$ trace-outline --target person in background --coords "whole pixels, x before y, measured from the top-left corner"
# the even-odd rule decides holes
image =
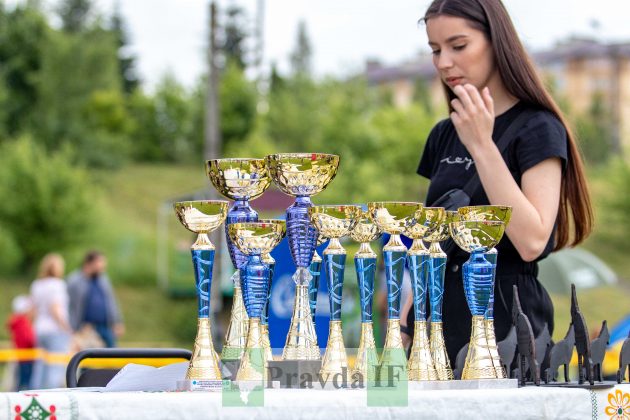
[[[58,356],[67,354],[70,346],[71,330],[68,318],[68,297],[66,284],[63,279],[65,266],[65,262],[61,255],[52,253],[45,256],[41,262],[37,279],[32,283],[30,291],[35,313],[34,327],[37,345],[46,352],[44,357],[37,360],[34,365],[31,383],[31,389],[52,388],[63,387],[65,383],[65,366],[63,361],[57,360]]]
[[[17,349],[31,349],[35,348],[35,334],[32,323],[33,313],[34,315],[33,306],[31,300],[28,296],[20,295],[14,298],[12,302],[12,313],[10,318],[7,323],[13,345]],[[29,388],[33,369],[33,360],[26,360],[20,359],[18,366],[17,385],[17,390],[24,390]]]
[[[70,299],[70,322],[74,331],[79,331],[86,326],[94,329],[102,339],[107,347],[116,347],[116,338],[124,333],[124,327],[121,316],[111,284],[106,272],[107,261],[105,256],[100,251],[90,251],[85,255],[81,269],[75,271],[68,276],[68,287]]]

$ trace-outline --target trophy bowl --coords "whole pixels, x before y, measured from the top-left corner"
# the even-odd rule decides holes
[[[400,235],[407,229],[416,224],[421,215],[422,204],[415,202],[370,202],[368,205],[368,213],[371,220],[382,230],[387,233],[394,235]]]
[[[460,220],[460,217],[457,211],[453,211],[447,210],[443,219],[436,229],[430,232],[425,235],[424,240],[431,243],[437,242],[441,242],[449,238],[450,234],[449,229],[449,225],[452,223]]]
[[[232,240],[241,251],[246,255],[270,253],[285,235],[286,229],[285,222],[280,220],[266,220],[263,222],[254,222],[236,223],[229,225],[228,231]]]
[[[417,223],[406,229],[404,233],[407,236],[412,239],[422,239],[439,228],[446,218],[446,210],[442,207],[423,207],[420,217],[417,219]]]
[[[266,162],[269,174],[281,191],[288,195],[295,196],[312,196],[322,191],[336,175],[340,159],[337,155],[317,153],[288,153],[284,154],[275,154],[266,156]]]
[[[350,233],[351,238],[356,242],[362,244],[371,242],[375,240],[380,237],[382,233],[378,226],[369,219],[367,212],[361,210],[361,214],[358,218],[357,222],[354,227]]]
[[[308,209],[308,213],[313,224],[319,232],[319,237],[330,238],[340,238],[349,234],[356,224],[360,216],[362,211],[360,207],[355,205],[324,205],[322,206],[313,206]]]
[[[253,200],[263,194],[271,183],[264,159],[236,158],[232,159],[215,159],[206,161],[206,169],[207,175],[217,190],[224,196],[233,200]]]
[[[478,252],[485,252],[495,247],[503,236],[505,229],[505,223],[498,221],[463,221],[459,221],[451,222],[449,225],[451,236],[455,242],[460,248],[469,253]]]
[[[512,207],[508,206],[490,205],[483,205],[479,206],[471,206],[461,207],[458,209],[458,213],[461,217],[462,220],[475,221],[499,221],[503,222],[507,225],[510,220],[512,212]]]
[[[221,200],[201,200],[199,201],[188,201],[178,202],[174,204],[174,209],[179,220],[185,228],[194,233],[205,233],[213,231],[222,224],[226,217],[229,202]]]

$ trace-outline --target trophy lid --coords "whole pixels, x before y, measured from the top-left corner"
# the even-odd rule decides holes
[[[268,173],[264,159],[240,158],[233,158],[231,159],[215,159],[206,161],[206,172],[213,185],[222,195],[233,200],[252,200],[263,194],[270,184],[271,180],[268,175]]]
[[[336,175],[340,159],[337,155],[318,153],[286,153],[269,155],[265,158],[268,170],[270,176],[281,191],[288,195],[295,196],[312,196],[322,191]]]
[[[450,223],[460,220],[460,217],[457,211],[453,211],[447,210],[443,218],[436,229],[427,233],[423,239],[427,242],[440,242],[448,239],[450,235],[449,226]]]
[[[459,208],[458,212],[463,220],[478,221],[500,221],[508,224],[510,220],[512,211],[512,207],[508,206],[494,205],[481,205],[479,206],[468,206]]]
[[[264,221],[254,222],[235,223],[228,225],[228,233],[233,242],[236,244],[240,251],[247,255],[254,254],[261,254],[270,253],[278,244],[282,239],[286,232],[286,225],[285,220],[269,219]]]
[[[223,200],[200,200],[198,201],[186,201],[174,203],[174,209],[181,224],[193,233],[208,233],[214,230],[223,223],[226,217],[229,203]]]
[[[313,224],[324,237],[329,238],[340,238],[349,234],[356,224],[362,212],[361,207],[356,205],[324,205],[320,206],[308,207],[308,213]]]
[[[370,202],[368,205],[368,213],[370,218],[381,230],[390,234],[402,234],[408,228],[415,224],[420,216],[423,204],[415,202]]]
[[[485,252],[495,247],[503,236],[505,229],[505,223],[498,221],[468,221],[460,220],[449,224],[451,236],[457,245],[465,251],[470,253],[476,251],[480,251]]]
[[[355,241],[361,243],[371,242],[375,240],[381,236],[382,232],[375,223],[373,223],[369,217],[367,212],[362,211],[360,217],[357,222],[355,226],[350,233],[351,238]]]
[[[421,215],[418,219],[417,223],[405,230],[405,235],[412,239],[421,239],[433,232],[442,224],[446,216],[445,208],[440,207],[423,207]]]

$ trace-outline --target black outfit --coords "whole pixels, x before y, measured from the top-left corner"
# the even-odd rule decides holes
[[[517,285],[523,310],[529,319],[536,337],[547,323],[550,334],[553,333],[553,305],[547,292],[537,279],[538,269],[537,262],[524,262],[505,234],[497,247],[498,253],[494,308],[494,321],[497,341],[504,339],[511,327],[512,286]],[[430,133],[418,168],[417,173],[431,180],[426,201],[429,205],[452,188],[462,188],[475,172],[474,162],[459,138],[451,119],[446,119],[437,124]],[[561,159],[564,168],[567,158],[567,133],[560,121],[552,114],[544,110],[536,110],[517,132],[502,156],[519,187],[524,172],[544,160],[556,157]],[[446,268],[443,313],[443,324],[446,346],[453,367],[458,351],[470,340],[471,316],[464,294],[461,265],[469,258],[469,254],[454,246],[448,256]],[[494,119],[493,140],[497,141],[513,119],[530,106],[520,102]],[[485,192],[481,186],[471,198],[470,205],[490,204]],[[544,251],[537,261],[547,256],[555,246],[553,233]]]

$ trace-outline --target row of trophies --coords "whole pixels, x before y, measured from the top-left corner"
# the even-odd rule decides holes
[[[450,238],[471,255],[463,270],[466,298],[473,316],[471,338],[462,379],[482,379],[505,378],[506,374],[499,360],[493,324],[492,301],[497,252],[494,247],[501,239],[512,210],[502,206],[465,207],[453,212],[412,202],[372,202],[367,204],[367,212],[357,205],[313,206],[309,197],[322,191],[336,175],[340,157],[328,154],[274,154],[262,159],[216,159],[207,162],[207,174],[218,192],[235,202],[228,211],[228,201],[216,200],[178,202],[174,206],[180,223],[199,236],[191,248],[198,298],[198,331],[187,375],[188,380],[221,380],[220,359],[213,348],[209,319],[210,291],[215,250],[207,235],[224,222],[228,248],[235,270],[233,307],[221,359],[241,359],[236,381],[266,380],[268,362],[272,360],[268,331],[269,298],[275,263],[270,254],[286,234],[292,258],[297,268],[293,276],[296,286],[294,307],[282,360],[321,360],[321,377],[348,373],[348,362],[342,334],[341,308],[346,252],[339,239],[347,235],[361,244],[354,258],[361,303],[361,336],[356,362],[351,374],[374,380],[389,366],[406,366],[409,381],[454,379],[445,347],[442,326],[442,301],[446,255],[440,247],[440,242]],[[372,304],[377,257],[369,245],[384,232],[390,234],[390,241],[382,249],[387,286],[387,330],[383,353],[378,361],[372,327]],[[282,192],[295,197],[295,202],[286,210],[286,220],[261,220],[248,202],[263,194],[272,180]],[[323,360],[318,345],[313,321],[321,264],[327,276],[330,311],[329,337]],[[400,329],[400,298],[405,264],[411,273],[415,321],[413,342],[409,360],[403,347]],[[321,258],[314,250],[323,240],[330,240]],[[408,250],[399,237],[402,233],[414,240]],[[430,305],[430,322],[426,319],[427,299]]]

